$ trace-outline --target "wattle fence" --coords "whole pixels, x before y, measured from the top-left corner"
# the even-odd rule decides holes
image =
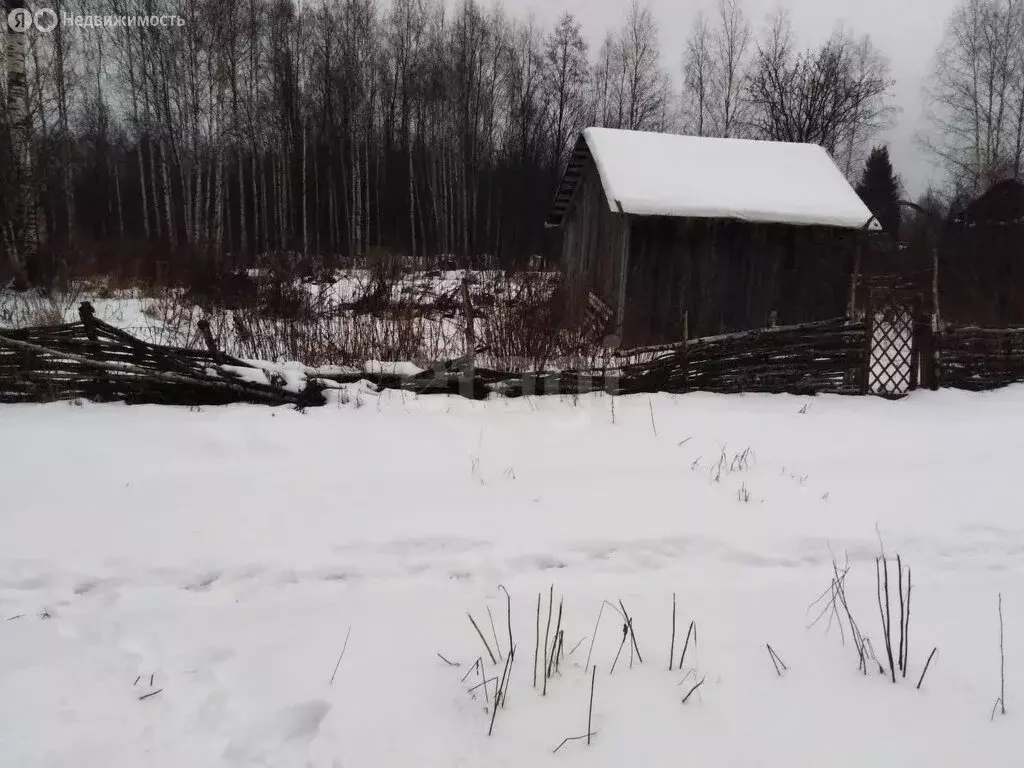
[[[935,367],[938,386],[977,391],[993,389],[1019,382],[1024,382],[1024,328],[1010,329],[992,329],[972,327],[950,327],[935,335]]]
[[[405,373],[402,366],[389,373],[385,367],[319,370],[296,366],[291,380],[269,367],[219,353],[209,332],[205,333],[207,349],[197,350],[149,344],[95,318],[90,304],[82,305],[80,322],[57,326],[0,331],[0,402],[37,402],[79,398],[169,404],[202,405],[243,402],[304,407],[325,404],[324,389],[363,380],[382,388],[394,388],[421,394],[446,393],[479,399],[495,394],[512,397],[547,394],[690,392],[738,393],[743,392],[901,396],[918,385],[983,390],[1024,380],[1024,329],[995,330],[951,326],[934,333],[923,321],[908,325],[897,354],[885,354],[888,336],[879,332],[882,315],[853,322],[844,318],[701,338],[666,346],[607,352],[601,365],[587,370],[542,371],[524,374],[475,367],[473,355]],[[875,385],[898,378],[908,384],[903,389]]]
[[[725,393],[756,392],[807,394],[825,393],[860,394],[864,387],[864,372],[867,356],[865,323],[841,319],[756,330],[696,339],[673,346],[624,353],[625,362],[622,368],[622,392],[666,391],[683,392],[696,390]],[[642,357],[652,355],[648,361],[630,363],[630,357]]]
[[[200,406],[242,402],[276,405],[315,406],[325,402],[322,392],[313,382],[300,388],[268,376],[263,370],[248,363],[219,353],[149,344],[95,318],[91,305],[87,303],[80,308],[81,321],[64,325],[21,329],[0,329],[0,402],[41,402],[59,400],[85,399]]]

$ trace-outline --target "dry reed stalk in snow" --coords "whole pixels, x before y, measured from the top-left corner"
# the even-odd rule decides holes
[[[932,651],[929,655],[924,668],[918,682],[916,687],[918,691],[920,689],[931,662],[937,651],[937,647],[932,649]]]
[[[673,592],[672,619],[671,641],[670,646],[670,658],[669,671],[673,671],[674,659],[674,647],[676,631],[676,596]]]
[[[329,685],[333,685],[337,672],[347,647],[351,631],[351,627],[349,627],[342,649],[331,677],[329,681]]]
[[[536,688],[537,680],[537,667],[539,654],[540,640],[540,634],[539,630],[540,624],[541,594],[538,592],[535,631],[535,639],[536,637],[533,671],[533,687]]]
[[[509,648],[513,648],[513,640],[511,618],[511,600],[510,595],[507,589],[504,585],[499,585],[499,589],[505,593],[507,605],[506,607],[507,623]]]
[[[788,668],[782,660],[770,645],[766,643],[766,647],[769,653],[778,676],[781,677],[783,670],[788,671]]]
[[[492,635],[495,643],[495,647],[498,654],[499,660],[504,660],[504,657],[502,653],[496,632],[493,615],[489,607],[487,607],[487,611],[492,631]]]
[[[632,620],[629,616],[621,599],[620,598],[619,603],[628,628],[632,646],[640,663],[643,663],[642,655],[639,650],[633,626]]]
[[[679,670],[682,670],[685,658],[688,648],[691,636],[692,634],[694,641],[694,647],[697,644],[695,620],[691,620],[678,666]]]
[[[472,616],[468,611],[467,615],[472,625],[476,631],[484,645],[493,664],[498,663],[494,655],[489,646],[488,642]]]
[[[1000,709],[1001,715],[1006,716],[1005,697],[1005,664],[1004,641],[1003,615],[1002,610],[1002,594],[999,592],[998,601],[998,609],[1000,634],[1000,695],[993,709],[993,719],[997,705]]]
[[[688,700],[705,682],[705,678],[702,678],[699,682],[695,684],[683,698],[681,703],[686,704]]]
[[[593,649],[600,623],[605,603],[603,601],[599,610],[599,614],[595,623],[595,628],[592,636],[591,637],[591,641],[588,652],[587,660],[584,668],[589,668]]]
[[[590,695],[590,701],[588,711],[587,742],[590,746],[590,739],[592,731],[592,719],[595,683],[596,677],[596,664],[592,670],[592,677]]]
[[[876,583],[879,607],[888,661],[892,682],[896,682],[896,672],[892,650],[890,602],[889,597],[887,560],[883,557],[876,558]],[[883,603],[883,580],[884,582],[884,606]]]
[[[550,639],[550,630],[553,608],[553,585],[551,585],[549,595],[549,609],[544,642],[544,673],[542,695],[546,696],[548,659],[548,646]]]
[[[497,689],[489,726],[488,736],[492,735],[498,707],[503,708],[507,695],[507,688],[510,677],[511,666],[514,660],[515,650],[513,646],[510,651],[505,661],[502,677]]]
[[[558,643],[560,634],[564,600],[560,600],[559,612],[558,612],[554,638],[553,638],[547,664],[546,676],[550,678],[557,664]]]

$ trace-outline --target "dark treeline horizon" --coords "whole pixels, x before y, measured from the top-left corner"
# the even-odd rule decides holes
[[[344,0],[297,3],[290,0],[64,0],[53,3],[58,12],[78,15],[173,14],[185,20],[181,26],[61,27],[52,32],[5,36],[6,114],[0,122],[0,238],[15,276],[29,283],[47,259],[72,268],[153,270],[157,262],[239,266],[252,264],[258,254],[291,252],[335,263],[377,252],[468,265],[524,266],[535,255],[556,256],[559,234],[542,227],[567,155],[582,128],[591,125],[715,136],[740,136],[821,143],[852,178],[858,175],[867,147],[892,114],[888,62],[867,40],[840,29],[820,48],[803,50],[782,12],[756,35],[737,0],[722,0],[714,14],[698,17],[681,62],[667,62],[659,47],[657,18],[637,1],[623,10],[622,24],[597,41],[583,39],[578,20],[568,13],[550,28],[478,0]],[[22,0],[6,0],[8,8],[25,6]]]

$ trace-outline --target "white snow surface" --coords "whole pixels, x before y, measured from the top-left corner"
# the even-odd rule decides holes
[[[352,387],[333,393],[333,404],[304,412],[244,405],[202,409],[65,403],[0,407],[0,766],[97,768],[253,766],[339,768],[490,766],[721,766],[1015,766],[1024,747],[1024,517],[1017,474],[1023,445],[1024,386],[986,394],[919,392],[897,403],[873,398],[708,395],[465,400]],[[849,562],[848,593],[855,618],[885,660],[875,580],[878,529],[890,558],[898,552],[913,571],[907,679],[860,673],[849,633],[807,607],[830,585],[833,555]],[[545,593],[539,634],[547,636],[547,594],[554,585],[553,636],[561,604],[565,655],[544,694],[532,684],[538,593]],[[465,614],[471,612],[496,656],[509,650],[505,594],[509,590],[515,655],[506,701],[488,738],[493,682],[486,701],[473,662],[482,655],[487,679],[501,676]],[[643,663],[627,647],[610,673],[622,636],[622,621],[603,603],[621,600],[631,614]],[[1005,621],[1007,716],[989,717],[1000,689],[998,593]],[[691,619],[697,623],[682,670],[668,671],[673,594],[677,602],[675,656],[680,655]],[[596,664],[592,744],[562,739],[586,734],[591,672]],[[892,611],[898,617],[895,561],[890,566]],[[765,645],[777,652],[789,669],[778,676]],[[919,691],[915,688],[931,648],[939,647]],[[684,705],[681,699],[699,678],[706,682]]]
[[[824,148],[811,144],[700,137],[606,128],[588,128],[583,133],[596,164],[611,210],[642,216],[676,216],[860,229],[872,220],[872,229],[881,228]]]

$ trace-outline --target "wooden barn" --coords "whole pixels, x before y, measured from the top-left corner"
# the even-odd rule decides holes
[[[825,150],[815,145],[696,137],[590,127],[579,137],[545,224],[562,229],[561,264],[571,313],[581,319],[593,295],[612,311],[612,333],[623,346],[661,343],[740,330],[838,317],[847,313],[852,276],[865,232],[879,226]]]

